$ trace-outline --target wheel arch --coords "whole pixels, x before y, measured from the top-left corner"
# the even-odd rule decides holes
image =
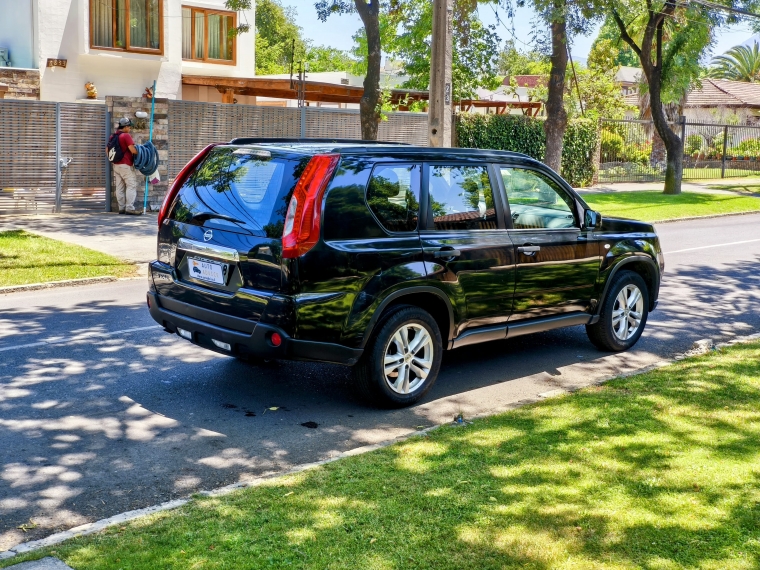
[[[646,284],[649,292],[649,311],[654,310],[659,292],[660,278],[658,267],[655,261],[646,255],[633,255],[620,260],[612,269],[606,280],[595,314],[596,315],[600,314],[603,302],[606,297],[610,285],[616,275],[622,270],[632,271],[640,275]]]
[[[430,313],[438,325],[443,339],[444,349],[448,348],[452,340],[455,322],[453,308],[447,296],[438,288],[426,286],[416,286],[393,292],[384,299],[375,311],[362,339],[361,348],[365,347],[381,318],[392,307],[398,305],[410,305],[419,307]]]

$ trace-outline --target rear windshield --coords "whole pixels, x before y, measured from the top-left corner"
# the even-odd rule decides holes
[[[310,157],[279,156],[268,151],[229,147],[220,147],[214,149],[187,181],[179,193],[179,198],[172,217],[178,221],[223,227],[233,230],[237,228],[274,238],[281,238],[288,205],[296,184]]]

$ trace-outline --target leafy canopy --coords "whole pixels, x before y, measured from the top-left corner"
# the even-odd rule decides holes
[[[756,40],[751,47],[743,45],[737,46],[732,48],[723,54],[715,57],[712,61],[707,73],[708,77],[712,78],[746,82],[756,82],[760,81],[760,45]]]

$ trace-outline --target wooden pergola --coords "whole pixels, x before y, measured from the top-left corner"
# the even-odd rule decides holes
[[[470,111],[474,108],[493,108],[496,114],[508,114],[508,109],[521,109],[524,115],[531,116],[537,116],[540,111],[542,106],[542,102],[497,101],[489,100],[461,100],[458,104],[460,111]]]
[[[241,95],[295,100],[299,98],[299,85],[297,80],[259,77],[253,78],[234,78],[211,76],[182,75],[182,85],[213,87],[221,93],[223,103],[234,103],[234,95]],[[304,100],[308,102],[325,103],[359,103],[364,91],[363,87],[308,81],[304,81]],[[536,116],[541,108],[541,102],[527,102],[480,100],[467,99],[456,103],[461,111],[469,111],[475,108],[494,108],[497,114],[506,114],[508,109],[521,109],[525,115]],[[408,104],[417,101],[429,101],[429,91],[402,89],[393,89],[391,93],[391,103],[396,104],[401,111],[408,110]]]
[[[298,80],[263,78],[233,78],[206,76],[183,75],[182,80],[183,85],[205,86],[216,88],[222,95],[223,103],[233,103],[235,94],[242,95],[297,100],[299,93],[299,84]],[[364,87],[305,81],[304,86],[304,100],[308,102],[337,103],[351,103],[358,104],[364,92]],[[402,89],[393,89],[391,93],[391,101],[395,104],[401,104],[405,102],[428,100],[428,92]]]

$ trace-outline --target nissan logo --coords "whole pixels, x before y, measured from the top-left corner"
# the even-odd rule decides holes
[[[212,239],[213,235],[213,234],[212,230],[208,230],[204,233],[203,237],[204,241],[208,242],[209,241]]]

